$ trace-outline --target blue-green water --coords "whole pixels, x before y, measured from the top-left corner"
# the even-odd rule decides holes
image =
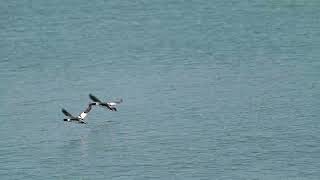
[[[34,0],[1,0],[0,8],[0,179],[31,179],[35,180],[52,179],[133,179],[141,180],[158,179],[271,179],[320,179],[320,80],[320,2],[316,0],[274,0],[256,2],[247,0],[241,1],[206,1],[162,0],[118,1],[52,0],[48,1]],[[87,117],[88,125],[82,125],[63,122],[62,107],[75,114],[84,110],[89,100],[88,93],[92,93],[102,99],[122,97],[124,102],[116,113],[95,107]]]

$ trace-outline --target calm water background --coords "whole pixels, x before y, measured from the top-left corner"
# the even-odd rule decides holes
[[[165,179],[320,179],[320,80],[320,1],[310,0],[225,1],[143,0],[135,1],[63,0],[1,0],[0,8],[0,179],[31,179],[35,180],[52,179]],[[89,100],[88,93],[92,93],[102,99],[124,98],[124,102],[116,113],[97,108],[93,109],[87,118],[88,124],[84,125],[63,122],[62,106],[75,115],[84,110]]]

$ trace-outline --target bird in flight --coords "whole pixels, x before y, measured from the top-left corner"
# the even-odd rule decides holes
[[[98,105],[105,108],[109,109],[111,111],[117,111],[117,110],[116,106],[123,102],[123,99],[116,100],[112,101],[104,102],[100,100],[95,96],[91,94],[89,94],[89,98],[95,103],[97,103],[94,105]]]
[[[97,104],[95,103],[89,103],[87,108],[77,116],[74,116],[68,112],[68,111],[63,108],[61,109],[63,110],[61,110],[64,115],[68,117],[63,119],[65,120],[64,121],[72,122],[73,121],[80,123],[86,124],[86,122],[84,120],[85,118],[91,110],[93,108],[91,107]]]

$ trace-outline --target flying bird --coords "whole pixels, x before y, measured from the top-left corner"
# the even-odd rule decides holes
[[[87,108],[76,117],[77,116],[74,116],[67,111],[63,108],[61,109],[63,110],[61,110],[64,115],[68,117],[69,118],[64,118],[64,121],[72,122],[73,121],[77,121],[75,122],[86,124],[86,121],[85,123],[84,119],[88,114],[91,110],[93,105],[96,105],[96,103],[90,103]]]
[[[89,98],[95,103],[97,103],[94,105],[98,105],[106,108],[110,110],[111,111],[117,111],[117,110],[116,106],[124,101],[122,100],[124,99],[114,100],[116,101],[103,102],[100,100],[95,96],[91,94],[89,94]]]

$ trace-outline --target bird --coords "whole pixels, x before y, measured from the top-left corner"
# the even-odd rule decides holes
[[[97,103],[94,105],[98,105],[106,108],[110,110],[111,111],[117,111],[117,110],[116,106],[124,101],[122,100],[124,99],[121,99],[113,101],[107,102],[103,102],[100,100],[95,96],[91,94],[89,94],[89,98],[95,103]]]
[[[63,110],[61,110],[64,115],[68,117],[69,118],[64,118],[64,121],[66,121],[70,122],[75,121],[79,123],[85,124],[88,123],[84,121],[84,119],[88,114],[91,111],[92,107],[93,106],[97,104],[95,103],[89,103],[87,108],[76,117],[69,113],[68,111],[63,108],[61,109]]]

